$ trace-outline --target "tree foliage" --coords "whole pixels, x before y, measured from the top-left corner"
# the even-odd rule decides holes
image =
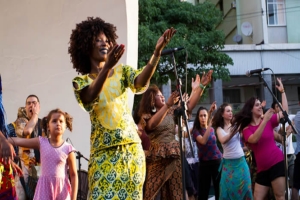
[[[194,76],[210,69],[214,70],[213,75],[214,79],[230,80],[229,71],[225,66],[233,63],[232,59],[226,54],[220,51],[224,47],[225,39],[224,34],[221,30],[216,30],[216,26],[221,22],[222,18],[221,12],[214,7],[216,6],[208,2],[194,5],[186,2],[181,2],[178,0],[139,0],[139,29],[138,66],[142,67],[146,65],[153,52],[156,43],[158,38],[167,28],[174,27],[177,31],[171,41],[166,48],[185,47],[185,50],[179,51],[175,53],[175,57],[178,75],[184,82],[185,78],[185,68],[187,65],[188,71],[188,82]],[[165,83],[170,77],[173,81],[175,78],[169,55],[162,57],[159,65],[151,81],[159,85]]]

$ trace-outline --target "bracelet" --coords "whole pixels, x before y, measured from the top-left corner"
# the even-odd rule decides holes
[[[201,82],[200,84],[200,88],[203,90],[207,87],[205,86],[204,86]]]
[[[153,66],[154,67],[156,67],[160,59],[160,55],[159,57],[157,57],[153,54],[149,61],[149,64]]]
[[[279,92],[283,93],[285,92],[285,91],[284,89]]]

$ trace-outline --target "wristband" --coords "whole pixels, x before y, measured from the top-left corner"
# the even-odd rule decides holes
[[[207,87],[205,86],[204,86],[201,82],[200,84],[200,88],[203,90]]]

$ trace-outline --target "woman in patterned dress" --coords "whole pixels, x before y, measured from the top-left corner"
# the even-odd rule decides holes
[[[140,139],[128,105],[128,100],[127,93],[129,87],[135,93],[143,92],[146,88],[158,64],[161,52],[166,45],[170,40],[176,31],[172,28],[165,31],[162,36],[158,39],[154,53],[147,65],[143,69],[135,70],[130,66],[121,64],[116,65],[125,51],[125,47],[116,43],[117,36],[115,26],[99,18],[90,18],[78,24],[71,34],[69,51],[74,68],[82,75],[73,79],[74,92],[79,105],[90,114],[91,128],[90,145],[91,143],[89,166],[88,172],[89,180],[90,199],[142,199],[142,190],[145,174],[145,158]]]
[[[150,138],[151,144],[147,156],[146,169],[145,194],[144,199],[147,200],[158,199],[179,200],[183,198],[181,167],[180,156],[180,147],[179,143],[175,138],[175,124],[173,111],[174,111],[173,105],[178,99],[178,92],[174,91],[166,102],[165,99],[158,87],[154,85],[150,87],[143,95],[140,105],[139,116],[149,116],[144,119],[146,122],[146,131]],[[212,70],[205,75],[204,73],[201,82],[198,74],[194,82],[192,79],[192,93],[187,104],[188,111],[191,112],[196,105],[200,98],[206,85],[210,82],[211,78]]]

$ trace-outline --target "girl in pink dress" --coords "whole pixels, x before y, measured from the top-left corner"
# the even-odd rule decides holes
[[[67,143],[63,140],[62,135],[67,127],[72,132],[72,119],[70,115],[59,109],[57,109],[50,111],[47,117],[47,123],[45,128],[43,129],[48,131],[50,138],[39,137],[30,139],[22,138],[8,138],[11,144],[29,148],[39,149],[41,154],[41,173],[35,191],[34,200],[51,200],[55,199],[68,200],[75,200],[77,196],[78,181],[74,150],[73,146]],[[67,171],[68,169],[69,171],[71,182],[70,183]]]

